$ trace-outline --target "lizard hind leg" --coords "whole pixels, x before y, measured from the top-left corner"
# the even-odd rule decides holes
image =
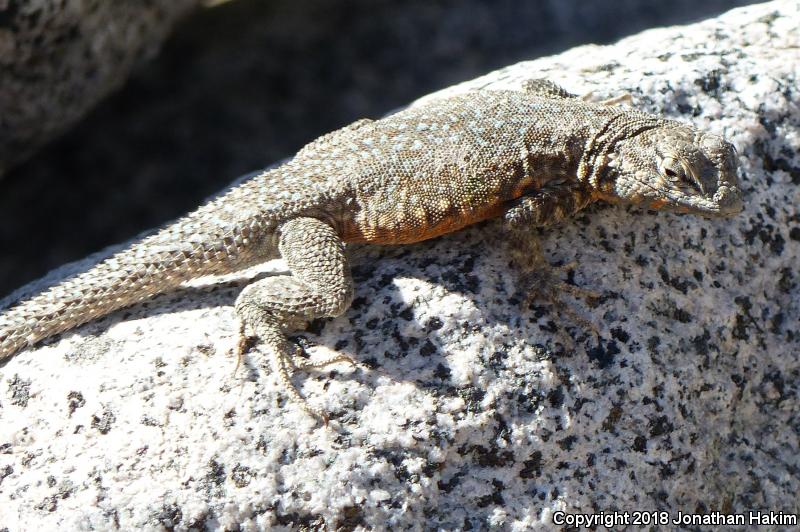
[[[301,327],[303,323],[316,318],[338,316],[347,309],[352,299],[353,287],[343,243],[331,225],[314,218],[297,218],[284,223],[279,229],[279,249],[292,274],[267,278],[253,283],[244,288],[236,301],[235,310],[241,322],[252,329],[256,335],[272,352],[272,366],[285,391],[309,414],[326,422],[328,418],[324,412],[310,405],[290,381],[291,369],[317,368],[333,363],[345,361],[356,364],[348,355],[339,354],[318,362],[310,362],[300,356],[302,349],[286,337],[286,333]],[[240,340],[238,350],[243,350],[247,343]]]

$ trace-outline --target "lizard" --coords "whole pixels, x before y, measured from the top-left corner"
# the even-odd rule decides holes
[[[232,272],[273,258],[285,258],[289,273],[251,282],[238,294],[234,307],[239,323],[237,353],[242,357],[248,327],[271,352],[272,366],[285,391],[309,413],[327,422],[327,414],[309,404],[290,381],[291,371],[356,361],[341,353],[313,362],[302,356],[302,348],[287,336],[314,318],[343,315],[353,298],[353,286],[345,246],[349,243],[409,244],[443,235],[487,219],[501,217],[509,228],[524,232],[563,221],[597,201],[713,217],[731,216],[742,210],[736,150],[720,136],[632,108],[586,101],[548,80],[526,80],[521,90],[477,90],[432,100],[377,120],[364,119],[314,140],[284,164],[257,174],[191,213],[82,272],[6,309],[0,316],[0,360],[10,356],[46,338],[180,286],[185,281],[202,276]]]

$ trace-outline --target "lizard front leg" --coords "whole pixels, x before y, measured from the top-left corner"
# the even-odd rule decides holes
[[[530,232],[531,227],[541,227],[551,225],[573,216],[592,201],[591,194],[577,184],[566,182],[554,182],[515,200],[504,214],[504,219],[509,230],[513,260],[521,271],[521,281],[527,290],[525,300],[526,304],[535,298],[542,298],[554,305],[558,310],[568,315],[576,323],[596,334],[596,327],[563,303],[560,296],[565,292],[574,296],[588,298],[595,298],[599,295],[592,291],[577,287],[560,280],[558,274],[575,267],[574,261],[554,268],[544,257],[537,237]]]
[[[533,190],[512,201],[507,207],[503,217],[508,227],[523,229],[533,227],[542,227],[557,224],[574,215],[593,201],[591,193],[577,183],[560,180],[547,182],[543,187],[537,190]]]
[[[331,225],[314,218],[298,218],[286,222],[279,227],[279,251],[289,267],[291,275],[267,278],[248,285],[237,298],[234,310],[244,326],[249,326],[260,340],[273,351],[273,367],[285,389],[307,412],[327,422],[327,415],[320,410],[310,406],[290,381],[290,368],[305,369],[319,367],[342,361],[356,363],[346,355],[336,355],[319,362],[309,362],[298,356],[302,349],[286,337],[286,333],[301,327],[304,322],[320,317],[340,316],[349,306],[353,296],[353,285],[343,243]],[[245,343],[239,340],[240,355]]]

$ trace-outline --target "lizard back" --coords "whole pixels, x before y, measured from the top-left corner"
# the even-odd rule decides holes
[[[305,147],[285,168],[288,178],[324,181],[331,192],[328,207],[339,233],[346,242],[368,242],[388,244],[410,243],[435,237],[500,214],[509,202],[553,179],[573,179],[586,142],[581,142],[593,128],[620,112],[612,108],[570,101],[568,105],[556,99],[509,91],[486,91],[467,93],[405,110],[378,121],[362,121],[324,136]],[[572,122],[572,127],[564,127],[564,121]]]

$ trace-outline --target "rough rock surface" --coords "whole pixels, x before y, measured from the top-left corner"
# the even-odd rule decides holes
[[[101,0],[0,0],[0,175],[12,165],[30,155],[37,147],[74,123],[101,98],[122,84],[133,67],[154,53],[176,21],[200,0],[173,0],[150,2],[112,2]]]
[[[746,211],[735,219],[718,221],[599,205],[569,224],[541,232],[546,253],[553,261],[579,261],[573,281],[604,293],[598,306],[575,302],[580,312],[599,326],[599,345],[543,305],[520,310],[507,251],[493,222],[434,241],[400,248],[361,248],[354,251],[356,300],[344,317],[314,324],[306,336],[313,357],[335,349],[350,353],[370,368],[296,377],[311,402],[333,413],[330,427],[319,427],[284,397],[257,346],[236,374],[231,353],[236,329],[231,308],[241,280],[282,268],[277,261],[221,285],[206,281],[82,327],[10,360],[0,371],[0,526],[14,530],[95,528],[256,529],[263,527],[398,528],[551,529],[554,511],[581,512],[655,510],[671,513],[769,511],[800,514],[799,402],[800,356],[800,288],[796,265],[800,260],[800,4],[784,1],[743,8],[697,25],[648,31],[608,47],[581,47],[550,58],[518,64],[451,90],[518,87],[523,79],[544,76],[599,99],[629,92],[637,106],[725,134],[741,153]],[[92,256],[20,291],[29,292],[97,261]]]

